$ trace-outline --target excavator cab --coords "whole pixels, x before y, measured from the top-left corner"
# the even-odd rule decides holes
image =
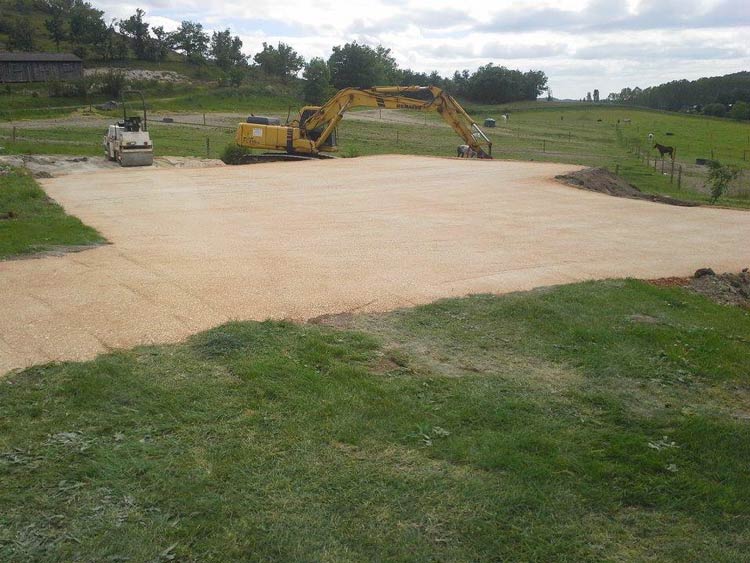
[[[303,128],[306,120],[311,117],[320,110],[320,106],[306,106],[302,108],[299,119],[299,122]],[[333,150],[337,147],[336,140],[336,129],[330,135],[320,146],[320,151]],[[326,129],[328,123],[324,123],[314,129],[307,132],[307,136],[310,140],[317,141]]]

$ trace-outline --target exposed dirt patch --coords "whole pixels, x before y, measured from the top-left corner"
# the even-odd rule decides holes
[[[691,278],[685,277],[667,277],[665,278],[660,278],[656,279],[648,280],[648,283],[655,286],[662,287],[684,287],[689,286]]]
[[[589,168],[554,177],[558,180],[568,185],[579,188],[602,193],[613,196],[634,199],[640,199],[673,205],[691,207],[697,206],[697,203],[684,201],[665,196],[644,193],[634,186],[604,168]]]
[[[718,303],[739,306],[750,310],[750,272],[747,268],[739,273],[731,273],[715,274],[710,268],[703,268],[695,272],[694,277],[674,277],[649,280],[652,285],[663,287],[684,287],[705,296]]]
[[[340,329],[352,329],[355,325],[354,318],[354,314],[350,312],[343,312],[345,313],[331,314],[326,314],[315,317],[308,320],[309,323],[314,324],[328,326]]]

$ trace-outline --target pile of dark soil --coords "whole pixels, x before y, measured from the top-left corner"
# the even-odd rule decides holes
[[[701,294],[718,303],[737,306],[750,309],[750,271],[746,268],[738,274],[730,273],[716,274],[711,268],[701,268],[691,278],[663,278],[649,281],[654,285],[661,286],[681,286]]]
[[[696,276],[690,279],[689,287],[693,290],[706,296],[715,301],[720,303],[739,306],[750,309],[750,273],[746,267],[740,274],[726,273],[717,275],[709,269],[696,271]]]
[[[563,175],[557,175],[556,179],[570,186],[620,197],[645,200],[673,205],[690,207],[699,205],[697,203],[684,201],[661,195],[643,193],[637,188],[604,168],[589,168]]]

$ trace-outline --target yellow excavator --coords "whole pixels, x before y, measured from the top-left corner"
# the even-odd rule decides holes
[[[373,107],[387,109],[406,109],[438,112],[463,140],[468,148],[466,154],[490,160],[492,145],[491,141],[454,98],[439,88],[432,86],[389,86],[382,87],[342,89],[322,106],[304,106],[300,112],[299,116],[283,125],[278,118],[251,116],[247,118],[247,122],[238,124],[235,141],[240,146],[260,150],[283,151],[288,155],[306,157],[323,157],[324,153],[337,151],[335,131],[345,112],[355,107]]]

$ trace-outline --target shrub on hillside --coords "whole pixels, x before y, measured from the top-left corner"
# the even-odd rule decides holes
[[[126,79],[123,72],[111,69],[109,71],[101,75],[99,85],[99,91],[104,94],[114,99],[119,98],[123,89],[126,87]]]

